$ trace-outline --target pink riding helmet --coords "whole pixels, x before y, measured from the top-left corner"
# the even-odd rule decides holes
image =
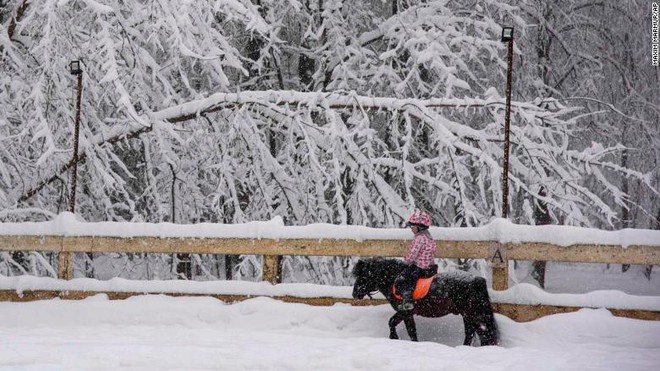
[[[422,225],[429,228],[431,219],[430,215],[424,212],[419,211],[415,211],[409,218],[408,220],[408,224],[413,224]]]

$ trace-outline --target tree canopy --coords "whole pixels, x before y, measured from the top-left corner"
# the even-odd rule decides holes
[[[0,36],[0,203],[2,220],[29,220],[49,217],[65,209],[69,198],[76,80],[68,72],[69,61],[79,58],[83,63],[81,158],[76,212],[88,220],[120,220],[233,223],[282,216],[287,224],[326,222],[388,227],[398,225],[414,207],[430,211],[436,225],[476,226],[500,215],[506,52],[499,38],[502,23],[516,26],[515,90],[512,119],[510,214],[514,222],[535,224],[534,211],[543,205],[554,223],[613,228],[625,224],[646,227],[658,210],[658,101],[647,81],[658,78],[657,69],[647,69],[642,53],[625,43],[633,38],[617,33],[651,11],[635,1],[626,6],[573,0],[560,7],[530,0],[514,5],[493,0],[463,1],[302,1],[250,0],[182,2],[171,0],[156,1],[5,1]]]

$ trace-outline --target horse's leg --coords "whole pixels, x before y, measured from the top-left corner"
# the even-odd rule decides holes
[[[403,319],[409,336],[411,341],[418,341],[417,337],[416,326],[412,313],[409,313],[405,315]]]
[[[498,333],[497,326],[493,314],[488,314],[480,317],[480,322],[476,330],[479,336],[481,345],[498,345]]]
[[[396,312],[389,320],[390,335],[390,339],[399,339],[398,335],[396,331],[396,326],[402,322],[403,318],[400,312]]]
[[[467,315],[463,315],[465,337],[463,345],[470,346],[476,331],[479,325],[478,321],[472,316]]]

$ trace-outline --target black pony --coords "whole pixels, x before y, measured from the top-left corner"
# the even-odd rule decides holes
[[[415,302],[414,310],[408,311],[398,311],[389,319],[390,339],[399,339],[395,327],[403,320],[409,336],[412,341],[417,341],[416,327],[413,315],[419,315],[425,317],[441,317],[451,313],[462,315],[465,329],[465,336],[464,345],[471,345],[475,332],[479,337],[481,345],[496,345],[498,341],[498,332],[489,298],[485,279],[462,271],[439,273],[431,286],[427,296]],[[375,259],[360,259],[355,266],[353,274],[356,279],[353,290],[353,298],[360,299],[379,291],[383,294],[395,310],[402,302],[392,294],[392,287],[395,280],[404,267],[404,262],[393,259],[373,258]]]

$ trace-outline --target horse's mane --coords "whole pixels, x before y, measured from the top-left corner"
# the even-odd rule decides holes
[[[368,272],[372,273],[376,276],[395,277],[400,273],[403,268],[404,264],[401,260],[387,258],[377,257],[375,258],[371,258],[361,259],[358,261],[353,269],[353,276],[355,277],[362,276]]]

